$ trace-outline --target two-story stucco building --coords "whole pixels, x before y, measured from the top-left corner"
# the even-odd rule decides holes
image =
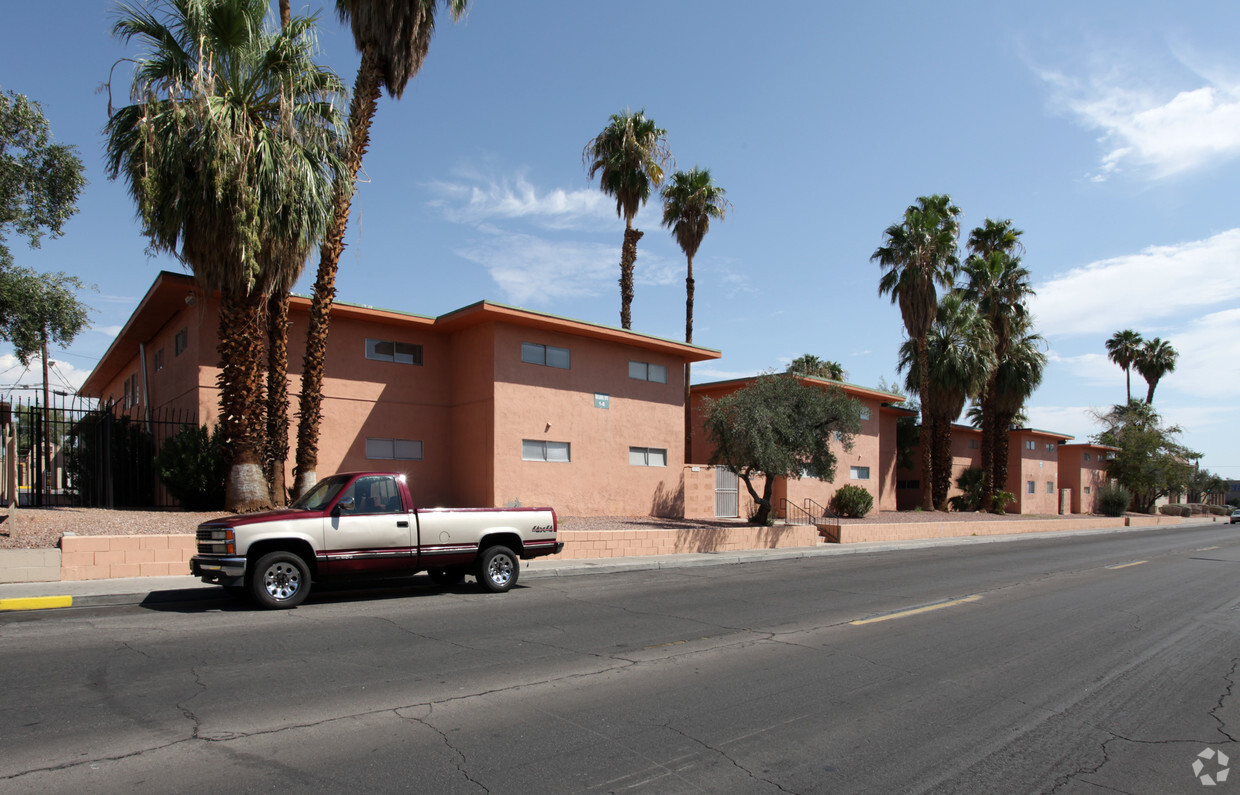
[[[476,506],[549,504],[565,515],[675,515],[683,509],[684,365],[719,358],[718,351],[484,301],[435,317],[340,303],[334,304],[325,378],[318,460],[320,475],[344,470],[379,469],[406,472],[416,498],[424,505]],[[162,271],[80,391],[117,404],[139,417],[146,407],[181,409],[207,425],[218,419],[217,298],[203,293],[186,275]],[[294,296],[290,306],[289,358],[291,411],[296,411],[310,299]],[[290,448],[295,447],[295,420],[290,430]]]

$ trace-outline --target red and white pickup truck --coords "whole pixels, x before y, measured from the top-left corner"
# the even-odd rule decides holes
[[[519,561],[557,553],[564,547],[557,539],[557,516],[552,508],[457,509],[415,509],[404,474],[367,472],[334,475],[319,482],[312,490],[285,509],[220,518],[199,525],[197,532],[197,554],[189,561],[193,575],[225,587],[231,594],[249,596],[266,608],[294,608],[306,598],[313,581],[338,578],[401,577],[427,571],[438,585],[458,584],[470,573],[487,592],[506,592],[518,581]]]

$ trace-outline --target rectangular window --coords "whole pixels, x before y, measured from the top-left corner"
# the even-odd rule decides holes
[[[381,340],[366,338],[366,345],[365,358],[373,360],[416,365],[423,365],[423,349],[421,345],[385,340]]]
[[[522,342],[522,362],[564,369],[570,369],[570,353],[568,349],[527,342]]]
[[[1089,486],[1084,486],[1083,489],[1084,494],[1089,495],[1091,492],[1091,487]]]
[[[161,371],[164,367],[164,349],[160,348],[154,355],[153,360],[153,368],[155,372]]]
[[[1085,452],[1084,455],[1084,461],[1091,461],[1091,455],[1089,452]]]
[[[975,439],[970,439],[968,445],[969,449],[979,449],[980,445],[979,440]]]
[[[871,419],[871,408],[863,406],[860,410],[860,420],[867,421]]]
[[[920,484],[919,480],[897,480],[897,489],[920,489]]]
[[[127,378],[123,383],[123,396],[122,407],[125,411],[130,408],[132,404],[131,403],[130,380]]]
[[[641,380],[659,383],[667,383],[667,367],[663,365],[629,360],[629,378],[637,380]]]
[[[1056,450],[1056,446],[1055,443],[1048,443],[1050,442],[1046,443],[1046,450],[1052,452]]]
[[[639,466],[646,466],[663,467],[667,466],[667,450],[658,448],[629,447],[629,461],[630,465]]]
[[[187,347],[187,329],[184,328],[177,332],[174,338],[174,355],[180,355]]]
[[[563,462],[570,462],[570,444],[566,442],[560,442],[536,440],[522,440],[522,459],[528,461]]]
[[[1047,481],[1046,486],[1047,484],[1047,494],[1054,494],[1055,492],[1054,485],[1054,481]]]
[[[1027,493],[1033,495],[1031,494],[1036,494],[1036,482],[1030,479],[1027,483]]]
[[[367,437],[366,442],[366,458],[371,459],[394,460],[423,460],[423,443],[419,440],[413,440]]]
[[[1032,451],[1036,449],[1036,442],[1032,440],[1027,440],[1025,443],[1025,449]]]
[[[850,466],[850,479],[855,480],[868,480],[870,477],[870,468],[867,466]]]

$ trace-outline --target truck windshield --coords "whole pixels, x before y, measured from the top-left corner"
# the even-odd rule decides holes
[[[323,510],[336,496],[348,481],[348,477],[332,476],[319,482],[307,493],[293,502],[289,508],[305,510]]]

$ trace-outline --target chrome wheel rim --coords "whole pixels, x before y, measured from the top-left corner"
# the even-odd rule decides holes
[[[488,576],[496,585],[503,586],[509,582],[512,576],[513,563],[511,559],[504,555],[498,555],[489,562],[488,571]]]
[[[264,575],[264,583],[267,593],[276,600],[285,600],[290,598],[300,589],[300,572],[296,567],[284,562],[280,562],[270,565]]]

